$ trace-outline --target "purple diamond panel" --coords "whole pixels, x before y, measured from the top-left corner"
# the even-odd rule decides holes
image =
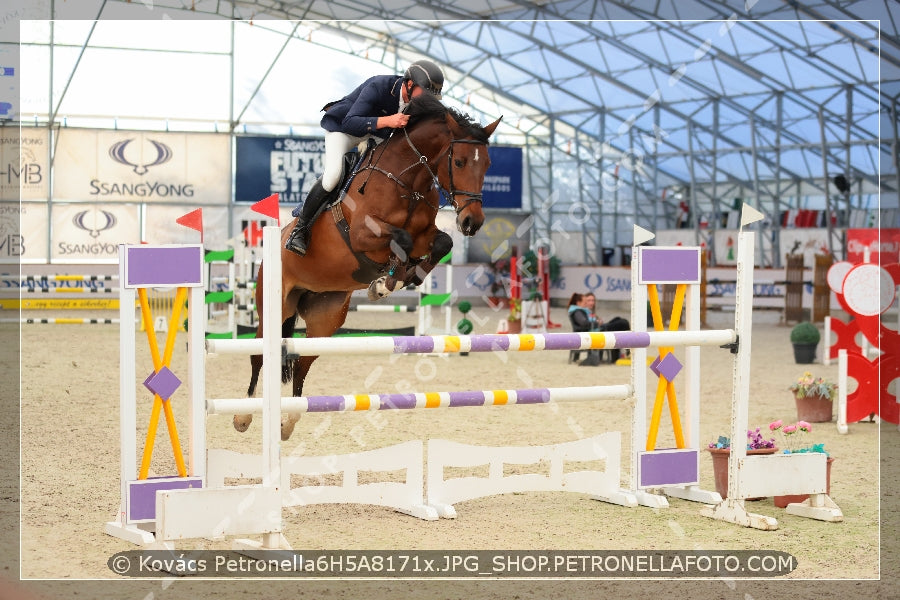
[[[683,367],[682,363],[677,358],[674,354],[670,352],[662,360],[658,365],[658,374],[663,376],[668,381],[673,381]]]
[[[158,372],[151,373],[143,383],[145,387],[155,394],[159,395],[161,399],[168,400],[181,384],[180,379],[167,367],[163,366]]]
[[[691,247],[683,248],[665,248],[641,247],[639,283],[644,284],[677,283],[700,283],[700,249]]]
[[[196,488],[202,488],[202,477],[160,477],[128,482],[128,512],[127,519],[129,523],[155,520],[155,507],[156,491],[161,490],[166,490]]]
[[[663,450],[639,453],[639,487],[644,488],[674,485],[695,484],[699,483],[699,451],[695,449],[680,449],[676,450]]]

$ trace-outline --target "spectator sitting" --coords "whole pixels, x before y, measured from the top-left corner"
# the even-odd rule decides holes
[[[594,315],[594,309],[596,301],[594,294],[589,292],[585,294],[575,293],[571,296],[568,307],[568,316],[574,332],[584,332],[599,331],[603,322]],[[581,366],[596,366],[600,364],[600,351],[589,351],[586,359],[578,364]],[[575,350],[570,356],[570,361],[577,361],[581,353]]]

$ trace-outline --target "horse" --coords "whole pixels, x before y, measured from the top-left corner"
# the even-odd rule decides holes
[[[443,194],[456,212],[456,227],[466,236],[474,236],[484,222],[482,188],[490,160],[488,153],[489,139],[502,117],[484,127],[425,93],[412,99],[406,110],[410,117],[406,127],[393,131],[387,140],[368,150],[335,204],[313,222],[307,254],[301,256],[283,248],[295,221],[282,228],[282,338],[292,337],[297,317],[304,319],[308,337],[330,337],[345,323],[353,290],[369,288],[369,299],[377,299],[409,285],[418,285],[452,248],[452,238],[434,225]],[[302,396],[303,383],[316,356],[288,357],[282,364],[282,383],[292,382],[293,397]],[[262,337],[263,264],[257,274],[256,301],[259,319],[256,337]],[[252,355],[248,397],[254,396],[262,363],[262,355]],[[281,440],[289,439],[300,414],[284,414],[281,423]],[[238,431],[247,431],[253,415],[234,415],[233,424]]]

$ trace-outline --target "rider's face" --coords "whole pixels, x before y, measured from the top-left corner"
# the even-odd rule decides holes
[[[423,92],[422,88],[416,85],[409,79],[403,87],[403,91],[404,101],[407,102],[411,99],[419,96]]]

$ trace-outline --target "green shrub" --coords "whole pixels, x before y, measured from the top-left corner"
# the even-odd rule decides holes
[[[809,322],[801,322],[792,329],[790,336],[790,342],[797,344],[817,344],[820,340],[820,334],[816,326]]]

